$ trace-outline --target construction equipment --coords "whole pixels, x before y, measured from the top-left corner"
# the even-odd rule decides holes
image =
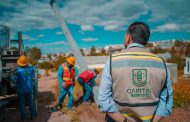
[[[21,32],[18,32],[18,39],[16,40],[10,40],[10,28],[6,26],[2,25],[0,25],[0,62],[0,113],[4,112],[1,112],[5,107],[4,107],[9,101],[14,100],[15,100],[16,96],[16,87],[15,83],[12,79],[12,75],[14,74],[14,71],[17,66],[17,60],[23,53],[22,34]],[[34,93],[34,100],[36,103],[36,96],[38,91],[37,84],[38,83],[37,76],[37,71],[36,69],[34,81],[35,86]],[[0,117],[1,119],[2,117],[3,115],[1,114]]]
[[[22,33],[20,32],[18,32],[18,40],[10,40],[10,28],[3,25],[0,25],[0,51],[1,49],[0,58],[0,67],[1,71],[0,84],[0,96],[5,95],[10,95],[14,93],[15,93],[15,85],[13,81],[12,82],[11,77],[13,73],[13,72],[17,65],[16,63],[18,58],[22,53]],[[14,47],[9,47],[12,45],[14,45]]]
[[[85,60],[83,56],[82,56],[80,51],[76,43],[76,42],[72,36],[70,31],[69,28],[68,28],[66,23],[63,18],[59,12],[56,7],[56,3],[55,0],[50,0],[50,4],[53,11],[60,25],[64,35],[65,35],[66,38],[72,51],[73,52],[77,62],[80,68],[81,73],[82,72],[87,69],[87,65]]]

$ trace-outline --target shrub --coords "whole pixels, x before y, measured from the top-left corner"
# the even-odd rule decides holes
[[[38,66],[40,69],[47,69],[45,70],[53,68],[53,65],[51,63],[47,62],[42,62],[44,63],[39,63]]]
[[[174,102],[174,106],[177,107],[184,107],[188,105],[190,105],[190,83],[187,81],[181,81],[175,84],[173,84],[173,90]]]

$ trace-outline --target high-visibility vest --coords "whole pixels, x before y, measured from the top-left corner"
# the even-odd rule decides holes
[[[75,85],[74,84],[74,80],[73,82],[75,74],[75,70],[73,66],[69,71],[69,68],[64,64],[62,64],[63,70],[64,70],[62,76],[62,78],[64,82],[65,86]]]
[[[86,83],[88,83],[91,79],[95,77],[95,73],[89,69],[86,69],[86,70],[82,72],[79,76],[79,78],[80,78]]]
[[[119,111],[122,113],[128,113],[128,114],[124,116],[134,115],[133,116],[142,120],[150,120],[154,116],[156,109],[158,105],[160,93],[162,89],[166,79],[166,71],[167,73],[165,62],[158,56],[148,51],[147,49],[138,47],[134,47],[127,49],[122,52],[114,54],[111,57],[111,73],[113,82],[113,86],[112,87],[113,93],[112,95],[114,100],[118,106]]]

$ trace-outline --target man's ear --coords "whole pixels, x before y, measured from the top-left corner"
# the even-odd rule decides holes
[[[127,33],[125,36],[124,41],[125,47],[127,47],[131,42],[131,35]]]

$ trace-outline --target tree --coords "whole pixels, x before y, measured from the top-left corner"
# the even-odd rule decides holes
[[[183,41],[181,40],[176,40],[174,45],[176,46],[174,47],[183,47],[184,45]]]
[[[94,45],[91,49],[90,54],[91,56],[95,56],[96,54],[96,49]]]
[[[154,47],[153,46],[153,44],[151,43],[149,43],[145,46],[148,48]]]
[[[168,60],[169,63],[177,63],[178,65],[178,69],[181,70],[182,70],[185,64],[185,59],[178,56],[172,55],[171,59]]]
[[[36,47],[34,47],[30,49],[29,52],[30,58],[31,58],[37,61],[38,60],[41,58],[41,54],[42,54],[40,49]]]
[[[41,57],[41,53],[42,54],[40,49],[36,47],[31,47],[33,48],[29,49],[29,54],[28,52],[29,58],[29,63],[33,65],[36,65],[38,61]]]
[[[51,62],[52,58],[52,54],[48,53],[50,54],[47,54],[47,56],[50,60]]]
[[[168,51],[165,49],[163,49],[159,47],[157,48],[153,48],[155,49],[151,50],[151,52],[157,54],[162,53],[166,53]]]
[[[84,56],[85,56],[84,50],[85,49],[81,48],[80,51],[83,57]]]
[[[58,59],[54,61],[53,64],[55,69],[57,70],[61,64],[65,62],[66,58],[65,56],[60,56],[57,58]]]
[[[185,51],[185,55],[186,57],[190,57],[190,43],[188,43]]]
[[[30,50],[31,49],[27,46],[24,50],[25,53],[28,57]]]
[[[40,69],[44,69],[48,70],[52,68],[53,68],[53,64],[52,64],[48,62],[42,62],[44,63],[39,63],[38,66]]]
[[[171,53],[173,56],[176,52],[175,47],[173,45],[171,49]]]
[[[105,52],[107,51],[103,48],[102,47],[100,54],[102,56],[104,56],[109,55]]]

